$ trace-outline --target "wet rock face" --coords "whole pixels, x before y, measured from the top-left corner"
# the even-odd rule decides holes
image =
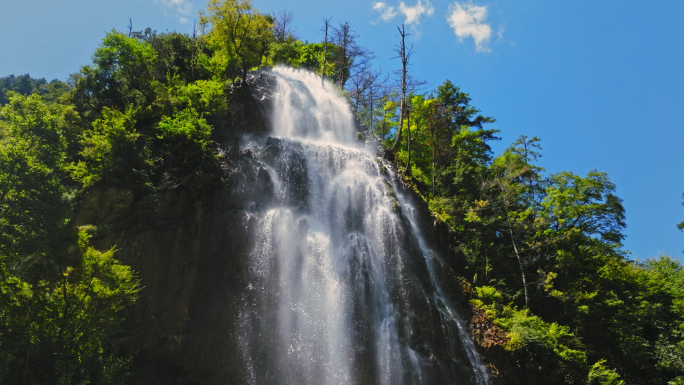
[[[439,309],[445,305],[435,292],[417,235],[413,234],[408,218],[399,210],[399,218],[390,210],[381,207],[388,193],[398,197],[386,184],[391,185],[375,159],[364,152],[269,137],[262,151],[255,151],[275,175],[279,188],[270,210],[257,218],[255,246],[248,272],[251,289],[247,292],[241,313],[244,317],[239,327],[247,365],[258,383],[272,384],[287,383],[383,383],[401,384],[424,383],[475,383],[470,362],[458,339],[461,332],[451,317]],[[329,352],[314,336],[320,336],[322,341],[337,333],[345,337],[329,342],[336,347],[336,352]],[[307,349],[291,351],[297,342],[317,353],[309,357]],[[328,361],[341,366],[335,370],[322,369]],[[332,313],[339,324],[321,322]],[[328,226],[330,237],[322,237],[317,231]],[[331,306],[320,298],[328,296],[335,299]],[[337,354],[336,360],[326,361],[325,356]],[[328,246],[332,256],[319,252]],[[296,196],[307,205],[291,200],[291,196]],[[304,364],[315,357],[313,368]],[[434,243],[429,236],[425,247]],[[398,195],[407,194],[402,187]],[[319,170],[315,177],[310,170]],[[345,380],[335,382],[336,376]],[[449,268],[440,264],[440,270]]]
[[[212,123],[215,127],[214,138],[223,149],[231,149],[231,155],[235,160],[240,154],[239,148],[245,141],[245,137],[267,137],[271,130],[271,123],[270,118],[273,107],[272,98],[272,93],[274,78],[265,71],[259,71],[248,75],[248,79],[231,85],[227,102],[228,108],[228,115]]]
[[[240,350],[235,334],[235,317],[240,301],[240,294],[246,285],[246,264],[249,259],[254,214],[273,194],[272,181],[252,159],[243,159],[243,164],[221,189],[199,196],[184,188],[178,188],[159,195],[154,219],[146,218],[146,223],[132,222],[138,202],[116,189],[96,191],[84,198],[75,225],[96,224],[99,230],[93,240],[96,246],[104,249],[116,245],[116,257],[136,270],[144,287],[125,324],[127,348],[137,353],[132,378],[134,384],[216,384],[231,383],[229,379],[244,378],[238,359]]]

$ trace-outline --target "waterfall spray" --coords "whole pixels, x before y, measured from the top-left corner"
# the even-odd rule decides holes
[[[348,102],[333,85],[308,72],[277,67],[270,74],[276,78],[276,87],[273,91],[272,137],[265,143],[271,158],[264,163],[276,186],[275,202],[255,215],[255,235],[249,263],[249,283],[244,290],[238,316],[239,340],[248,384],[488,384],[488,377],[461,320],[436,277],[435,255],[424,242],[410,196],[404,194],[392,167],[355,141],[356,128]]]

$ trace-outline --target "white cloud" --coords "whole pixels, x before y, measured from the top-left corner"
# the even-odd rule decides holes
[[[181,23],[187,23],[189,18],[185,17],[190,15],[192,9],[192,5],[186,2],[186,0],[155,0],[155,2],[160,3],[165,6],[174,11],[175,11],[176,15],[179,19]]]
[[[397,13],[397,7],[393,6],[381,1],[372,4],[374,10],[380,14],[380,19],[384,22],[388,22],[398,15],[398,12],[402,14],[405,18],[404,24],[409,25],[418,25],[422,16],[431,16],[434,12],[434,8],[428,0],[419,0],[414,6],[407,6],[404,2],[400,2]]]
[[[383,2],[377,2],[373,4],[373,9],[380,13],[380,19],[385,22],[389,21],[396,16],[395,6],[390,6]]]
[[[402,1],[399,6],[400,11],[405,17],[405,24],[409,25],[414,24],[420,24],[420,19],[423,15],[430,16],[434,13],[434,9],[428,0],[426,0],[424,5],[421,0],[417,0],[419,1],[413,6],[407,6]]]
[[[462,4],[457,2],[450,6],[447,19],[460,41],[468,37],[472,37],[475,43],[477,51],[484,52],[490,52],[488,45],[492,34],[492,27],[485,22],[487,15],[487,6],[478,6],[471,4]],[[500,30],[498,34],[502,35],[503,30]]]

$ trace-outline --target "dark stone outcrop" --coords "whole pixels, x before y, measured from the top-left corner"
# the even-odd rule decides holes
[[[238,342],[234,332],[235,315],[245,283],[253,215],[268,206],[274,194],[273,180],[251,150],[243,150],[225,159],[223,180],[209,187],[198,188],[192,182],[166,189],[136,191],[114,186],[96,186],[82,193],[73,222],[74,226],[95,225],[97,229],[92,241],[97,248],[104,249],[116,246],[116,258],[132,267],[137,273],[143,287],[138,300],[129,313],[122,332],[126,349],[136,353],[131,376],[132,384],[230,384],[229,379],[242,377]],[[220,148],[237,150],[236,146],[244,135],[266,135],[270,126],[269,119],[268,78],[256,75],[232,89],[229,101],[230,113],[226,118],[225,128],[215,139]]]
[[[154,220],[133,223],[137,203],[129,192],[115,189],[91,190],[81,203],[74,225],[95,224],[99,228],[94,240],[96,246],[104,249],[116,245],[116,257],[136,270],[144,287],[126,322],[126,347],[137,353],[132,378],[134,384],[218,384],[239,376],[240,368],[235,356],[240,350],[233,332],[236,308],[240,300],[237,296],[245,285],[245,270],[249,255],[250,230],[251,224],[249,211],[262,203],[249,198],[272,195],[272,183],[256,162],[246,160],[241,168],[219,189],[198,196],[190,189],[181,187],[159,194]]]

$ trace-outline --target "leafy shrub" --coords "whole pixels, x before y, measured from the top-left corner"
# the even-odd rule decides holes
[[[606,367],[606,360],[602,359],[595,363],[592,367],[589,373],[588,378],[588,385],[622,385],[625,383],[615,371]]]
[[[135,301],[140,287],[138,280],[130,267],[120,264],[114,257],[115,250],[99,251],[89,246],[88,226],[78,232],[77,248],[61,255],[57,252],[51,257],[58,262],[52,266],[47,266],[39,273],[41,279],[22,277],[3,267],[4,280],[0,281],[0,361],[0,383],[58,383],[62,384],[81,383],[120,383],[125,373],[129,358],[119,354],[112,338],[122,320],[122,311]]]
[[[96,120],[92,125],[92,130],[86,131],[81,140],[82,149],[80,153],[82,160],[72,163],[69,167],[72,178],[80,182],[85,186],[90,186],[106,177],[112,177],[122,179],[135,176],[145,168],[146,151],[138,142],[140,135],[135,129],[134,109],[130,108],[125,113],[105,107],[102,112],[102,118]]]

